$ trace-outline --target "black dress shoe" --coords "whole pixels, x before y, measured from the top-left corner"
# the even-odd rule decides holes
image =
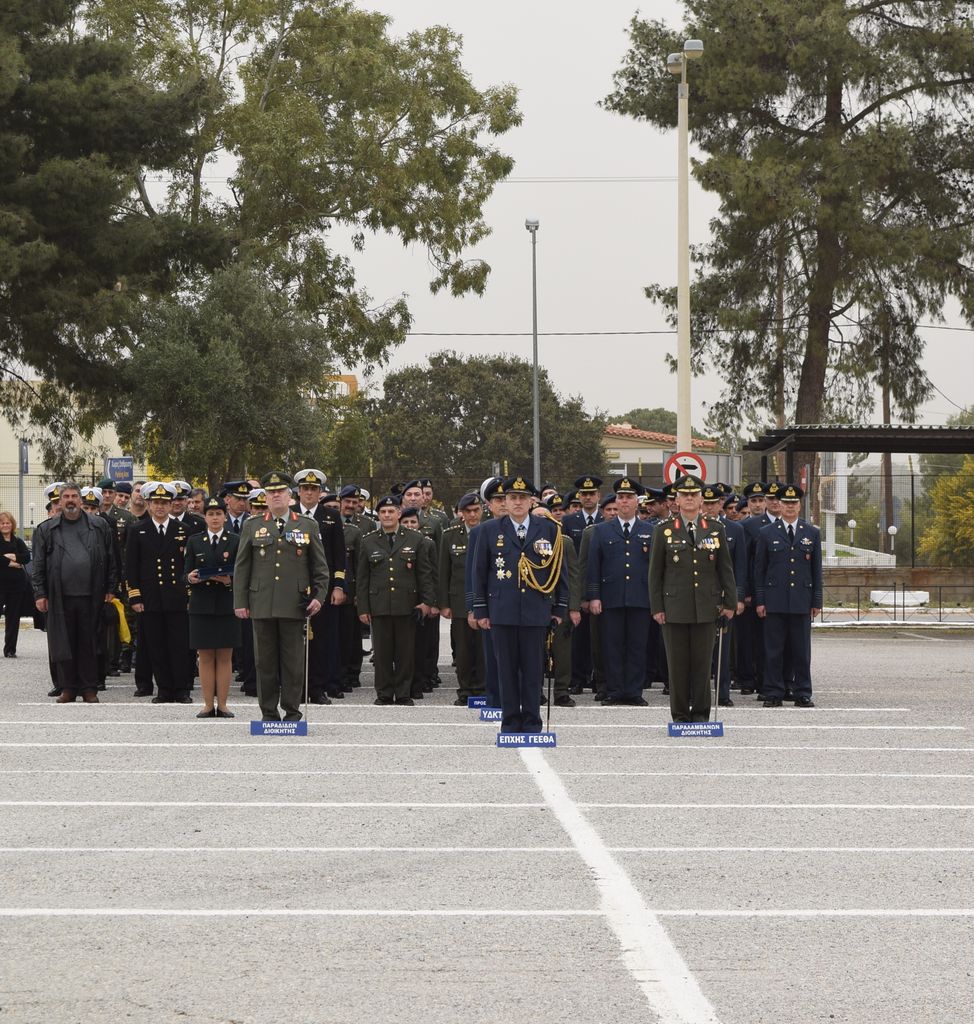
[[[414,706],[415,702],[412,698],[405,698],[403,699],[397,699],[394,703],[398,706]]]
[[[299,714],[293,715],[289,714],[284,716],[282,720],[286,722],[295,721],[301,721],[302,716]]]
[[[377,697],[373,702],[374,705],[385,706],[391,705],[395,702],[390,698]]]
[[[136,690],[133,695],[136,697],[150,697],[153,695],[153,691],[149,690]]]
[[[555,706],[564,707],[576,707],[576,701],[572,699],[572,697],[568,695],[562,695],[557,697],[554,702]]]
[[[344,699],[345,695],[344,691],[340,690],[336,691],[327,691],[326,694],[331,700],[340,699]]]
[[[755,690],[751,688],[741,688],[740,692],[742,696],[754,695]]]
[[[170,701],[174,703],[185,704],[193,704],[193,698],[187,695],[174,698]]]
[[[52,697],[56,697],[60,695],[61,691],[60,687],[55,686],[48,692],[47,696]]]
[[[106,672],[106,676],[114,678],[116,677],[120,677],[120,673],[117,669],[113,669]]]
[[[468,702],[467,698],[461,698],[459,697],[453,702],[454,706],[461,706],[466,707],[468,706]]]
[[[730,698],[718,700],[718,706],[723,707],[734,707],[734,702]]]
[[[806,708],[816,707],[812,699],[808,697],[799,697],[794,700],[795,707]]]
[[[662,692],[663,695],[669,695],[670,691],[668,685],[663,687]]]
[[[310,703],[317,705],[329,705],[332,703],[329,697],[324,694],[315,694],[310,697]]]
[[[241,691],[244,695],[255,698],[257,697],[257,692],[256,688],[243,688],[242,686]]]
[[[221,718],[234,718],[235,714],[231,711],[227,710],[216,709],[216,717]]]
[[[416,700],[420,700],[424,699],[425,695],[424,691],[421,689],[415,689],[415,688],[410,691],[410,695],[411,699]]]
[[[569,694],[574,695],[580,695],[584,692],[584,687],[580,685],[572,684],[569,689]]]
[[[156,704],[163,704],[171,702],[169,698],[165,698],[157,695],[157,696],[152,697],[151,703]]]
[[[211,708],[207,710],[205,709],[196,714],[196,718],[206,718],[217,717],[217,713],[215,708]]]
[[[783,700],[790,702],[795,700],[794,693],[790,690],[786,690],[784,695]]]
[[[782,700],[778,699],[767,699],[763,701],[763,707],[767,708],[778,707],[782,707]]]
[[[4,655],[5,658],[16,658],[17,654],[14,652],[5,652]]]

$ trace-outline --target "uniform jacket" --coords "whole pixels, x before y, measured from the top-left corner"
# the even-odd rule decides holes
[[[233,522],[233,518],[228,511],[225,528],[227,530],[235,535],[239,535],[234,529]],[[240,529],[242,530],[244,524],[251,514],[245,510],[240,517]]]
[[[362,538],[357,567],[357,605],[359,614],[380,615],[412,615],[419,604],[436,605],[436,580],[433,566],[432,543],[418,532],[397,527],[391,547],[386,533],[380,529]]]
[[[648,570],[653,529],[637,517],[631,528],[629,537],[625,539],[622,523],[618,518],[597,524],[592,530],[587,555],[585,596],[587,600],[600,600],[605,608],[649,608]]]
[[[476,551],[480,536],[485,525],[492,521],[498,522],[507,516],[502,516],[497,519],[488,518],[489,509],[484,508],[484,517],[481,522],[471,530],[468,536],[468,551],[465,566],[464,578],[465,594],[465,612],[470,613],[473,609],[474,594],[473,589],[473,568]]]
[[[823,587],[821,537],[818,528],[799,518],[796,522],[794,544],[789,544],[786,524],[781,520],[761,529],[758,534],[754,572],[755,586],[754,602],[756,606],[764,605],[768,613],[809,614],[812,608],[821,608],[823,603]]]
[[[186,509],[181,518],[177,520],[184,528],[187,536],[206,531],[206,524],[204,518]]]
[[[733,566],[735,579],[737,587],[738,601],[744,602],[750,572],[748,558],[748,539],[741,523],[720,517],[720,523],[724,528]]]
[[[558,523],[545,517],[529,515],[527,519],[527,532],[523,546],[518,540],[514,523],[508,516],[480,524],[471,575],[473,613],[477,619],[489,618],[492,624],[515,626],[547,626],[554,615],[564,619],[568,605],[568,575],[563,564],[552,594],[544,594],[528,586],[519,576],[518,566],[521,554],[525,553],[532,562],[539,563],[546,547],[550,548],[559,540],[560,530]],[[537,575],[542,584],[548,582],[548,570],[538,570]]]
[[[128,587],[128,599],[131,604],[142,603],[146,612],[185,612],[187,608],[187,586],[183,577],[186,544],[189,536],[183,523],[171,517],[167,520],[165,535],[160,537],[157,524],[150,516],[135,522],[129,527],[125,562]]]
[[[347,591],[346,575],[347,569],[343,524],[340,514],[334,509],[318,503],[312,513],[301,513],[310,516],[318,523],[321,540],[329,572],[331,587],[340,587]]]
[[[364,530],[351,523],[343,520],[342,526],[346,557],[345,591],[349,599],[354,599],[356,595],[357,564]]]
[[[466,566],[470,549],[469,545],[470,535],[465,525],[461,523],[447,528],[442,532],[437,566],[438,576],[438,605],[441,609],[448,608],[454,616],[466,616]]]
[[[573,583],[570,578],[570,607],[580,607],[582,599],[587,600],[584,595],[587,582],[587,574],[588,558],[594,529],[596,524],[584,526],[576,556],[577,570]]]
[[[746,536],[747,568],[748,574],[745,589],[747,597],[753,597],[755,591],[754,572],[754,563],[757,538],[760,530],[774,521],[765,513],[758,517],[749,517],[739,522]]]
[[[239,539],[234,572],[233,594],[234,608],[248,608],[253,619],[305,619],[307,603],[314,598],[323,603],[328,596],[329,574],[317,521],[290,511],[285,515],[284,533],[280,534],[273,516],[269,512],[253,516],[244,523]]]
[[[189,589],[189,613],[196,615],[233,615],[234,604],[232,587],[209,579],[191,585],[186,577],[195,569],[225,569],[229,574],[235,564],[240,537],[225,527],[215,550],[210,543],[208,531],[190,536],[186,543],[184,563],[184,579]]]
[[[683,517],[677,515],[658,524],[654,532],[649,565],[650,602],[653,613],[665,612],[667,623],[692,623],[715,622],[720,608],[736,610],[737,589],[725,531],[718,519],[699,516],[695,530],[695,545],[691,545]]]
[[[582,536],[588,523],[586,515],[582,510],[564,516],[560,524],[564,534],[571,539],[577,552],[579,552]],[[604,520],[601,511],[597,510],[594,516],[596,524]]]

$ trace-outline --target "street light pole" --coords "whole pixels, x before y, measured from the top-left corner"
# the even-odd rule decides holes
[[[539,226],[539,220],[530,218],[525,220],[525,227],[531,233],[532,256],[532,315],[533,361],[532,397],[533,411],[533,482],[536,487],[541,487],[540,470],[540,417],[539,394],[538,333],[537,294],[537,268],[536,253],[537,233]]]
[[[701,40],[686,40],[682,53],[669,54],[666,65],[671,73],[680,77],[678,88],[678,215],[677,248],[678,334],[677,359],[677,447],[678,451],[691,451],[691,376],[689,230],[689,151],[687,66],[689,61],[701,57],[704,49]]]

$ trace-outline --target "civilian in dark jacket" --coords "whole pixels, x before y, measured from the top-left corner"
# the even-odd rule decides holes
[[[25,569],[30,560],[30,552],[25,542],[16,535],[17,523],[9,512],[0,512],[0,598],[0,611],[5,617],[4,658],[15,658],[19,631],[21,614],[24,609],[25,588],[28,580]]]
[[[47,631],[50,659],[56,664],[60,689],[59,703],[73,702],[80,691],[85,702],[97,702],[97,663],[96,644],[104,603],[111,600],[116,585],[113,530],[103,519],[82,514],[80,488],[70,482],[61,488],[61,513],[41,524],[35,532],[32,580],[36,607],[47,615]]]

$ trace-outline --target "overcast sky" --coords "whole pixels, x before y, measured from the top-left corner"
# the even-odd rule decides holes
[[[676,136],[601,110],[597,104],[608,92],[627,45],[626,26],[638,7],[629,0],[603,0],[597,5],[536,0],[359,0],[361,6],[391,14],[395,34],[434,24],[448,25],[464,38],[463,64],[478,87],[512,82],[519,91],[524,124],[501,138],[498,146],[517,160],[511,180],[498,186],[484,213],[493,235],[467,255],[483,258],[493,267],[485,296],[460,299],[429,293],[430,270],[423,246],[404,247],[394,239],[371,239],[365,253],[353,255],[363,283],[377,303],[406,293],[415,319],[414,332],[435,332],[438,337],[412,337],[392,355],[391,368],[423,362],[428,354],[445,349],[482,354],[508,353],[531,359],[531,248],[524,218],[538,218],[539,332],[590,331],[589,337],[541,337],[538,355],[560,393],[582,395],[589,412],[623,413],[636,406],[675,408],[676,377],[667,372],[663,356],[675,350],[674,335],[598,336],[597,332],[667,331],[660,310],[642,296],[645,284],[675,284]],[[974,332],[928,330],[924,368],[942,393],[924,406],[922,423],[937,424],[974,399],[974,361],[969,354]],[[691,183],[691,242],[705,242],[717,202]],[[719,396],[719,379],[693,378],[693,424],[703,425],[704,404]],[[642,11],[680,25],[682,7],[676,0],[649,0]],[[527,337],[463,338],[463,332],[529,332]],[[532,178],[640,178],[653,180],[525,181]]]

